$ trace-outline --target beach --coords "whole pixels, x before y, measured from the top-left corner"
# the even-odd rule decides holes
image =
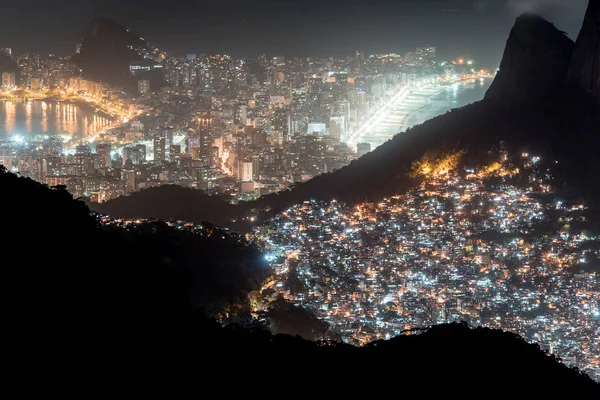
[[[372,150],[390,139],[397,134],[405,131],[410,128],[443,114],[453,109],[462,107],[482,99],[491,84],[492,79],[479,80],[458,82],[453,84],[437,85],[412,91],[405,101],[401,102],[394,110],[375,127],[372,135],[363,136],[361,141],[370,143]]]

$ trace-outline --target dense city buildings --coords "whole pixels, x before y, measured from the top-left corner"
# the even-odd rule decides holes
[[[57,152],[57,137],[48,137],[45,132],[24,132],[15,137],[0,138],[0,152],[3,162],[10,170],[52,185],[66,185],[74,196],[83,196],[101,202],[145,188],[167,184],[175,184],[230,196],[232,202],[258,197],[337,169],[372,150],[374,144],[359,142],[370,135],[380,121],[411,89],[433,84],[440,85],[481,76],[481,71],[436,61],[436,48],[428,46],[405,55],[390,54],[366,56],[361,50],[355,56],[341,59],[287,58],[280,56],[245,59],[224,55],[187,54],[185,58],[172,57],[151,46],[133,48],[143,59],[129,63],[130,74],[135,78],[151,71],[161,71],[165,80],[162,86],[151,85],[150,79],[136,79],[135,95],[127,94],[124,89],[82,77],[80,69],[68,58],[29,53],[12,55],[20,70],[18,86],[13,72],[2,72],[2,97],[10,101],[63,100],[89,104],[113,122],[103,130],[62,138],[61,151]],[[87,144],[91,152],[83,154],[77,151],[78,144]],[[56,164],[57,168],[44,168]]]
[[[553,176],[550,168],[537,157],[525,154],[515,163],[506,157],[485,167],[458,172],[425,164],[418,167],[427,176],[419,187],[375,203],[363,203],[352,207],[335,201],[327,202],[306,201],[289,209],[255,230],[253,236],[264,248],[276,273],[263,289],[264,296],[276,297],[280,294],[295,304],[303,306],[325,321],[348,342],[358,344],[399,335],[404,330],[452,321],[460,321],[512,331],[556,354],[568,364],[576,366],[596,379],[600,379],[600,278],[595,267],[600,259],[600,238],[586,227],[585,205],[568,203],[553,196]]]

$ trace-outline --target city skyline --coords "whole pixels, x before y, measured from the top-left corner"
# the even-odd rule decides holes
[[[136,31],[161,48],[176,55],[184,55],[191,52],[204,53],[226,53],[239,56],[254,57],[263,54],[294,56],[338,56],[351,55],[354,50],[361,49],[367,53],[405,52],[415,47],[429,45],[437,46],[442,58],[478,56],[485,68],[493,68],[498,64],[508,31],[519,13],[532,10],[550,19],[573,39],[579,29],[586,1],[576,0],[565,4],[554,0],[536,1],[507,0],[503,1],[468,0],[386,2],[377,0],[368,3],[329,1],[280,2],[266,1],[249,3],[234,1],[225,5],[218,2],[196,2],[189,0],[174,0],[166,10],[161,2],[152,1],[120,3],[112,0],[80,2],[65,0],[51,4],[37,4],[27,0],[18,2],[9,1],[0,7],[5,20],[0,26],[0,47],[12,47],[15,52],[49,52],[65,55],[73,54],[89,21],[98,16],[114,19]],[[44,12],[27,13],[33,8]]]

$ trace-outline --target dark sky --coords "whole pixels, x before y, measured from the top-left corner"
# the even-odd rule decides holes
[[[420,45],[429,44],[437,46],[440,54],[443,58],[467,57],[476,59],[483,65],[492,67],[499,62],[506,38],[516,16],[523,11],[536,10],[574,38],[580,28],[587,0],[334,0],[71,0],[0,0],[0,47],[12,47],[14,52],[28,51],[53,52],[63,55],[71,54],[91,19],[96,16],[108,17],[139,32],[149,41],[174,54],[182,55],[188,52],[207,53],[227,53],[252,56],[263,53],[295,56],[350,55],[356,48],[362,48],[366,53],[387,52],[404,52]]]

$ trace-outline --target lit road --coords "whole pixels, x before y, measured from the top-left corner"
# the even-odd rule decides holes
[[[346,142],[350,147],[355,148],[358,143],[360,142],[362,137],[376,128],[378,124],[382,122],[396,106],[406,99],[410,95],[412,88],[407,86],[403,86],[390,98],[390,100],[380,108],[366,121],[357,129],[347,136]]]

